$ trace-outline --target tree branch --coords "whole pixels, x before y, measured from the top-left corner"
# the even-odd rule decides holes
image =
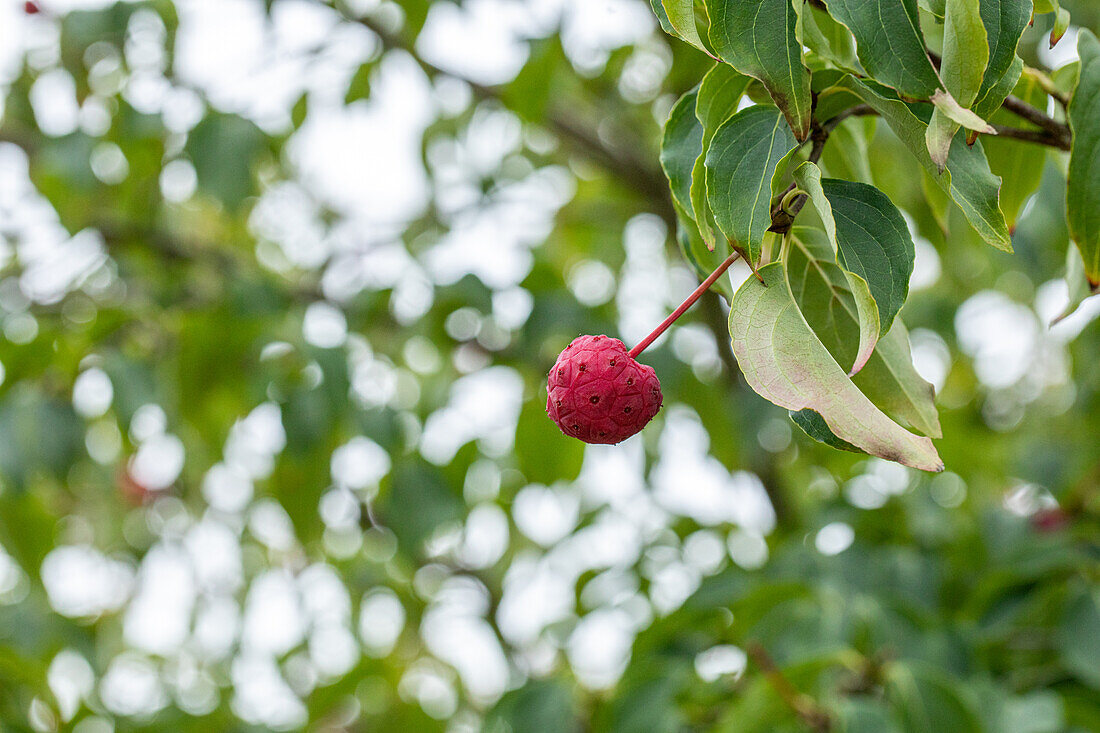
[[[858,104],[842,111],[834,117],[827,121],[822,126],[823,131],[828,134],[835,130],[843,121],[851,117],[858,116],[875,116],[879,113],[867,104]]]
[[[1070,128],[1064,123],[1059,122],[1040,110],[1020,99],[1010,94],[1003,100],[1001,107],[1045,130],[1050,133],[1051,142],[1036,140],[1032,141],[1068,150],[1071,138]],[[1045,92],[1057,101],[1064,107],[1068,105],[1068,99],[1063,95],[1053,88],[1053,84],[1047,79],[1045,84],[1042,78],[1046,76],[1035,70],[1031,70],[1038,79]],[[929,50],[927,54],[935,67],[938,71],[943,59],[937,54]],[[1014,128],[1004,128],[1010,130]]]
[[[798,214],[804,206],[808,198],[805,194],[797,196],[786,208],[781,204],[788,194],[796,189],[796,184],[792,182],[787,188],[777,199],[771,210],[772,225],[768,230],[782,235],[788,232]],[[822,155],[831,130],[835,128],[838,122],[830,127],[823,126],[815,120],[811,120],[811,140],[812,146],[807,162],[818,163]]]
[[[990,124],[996,132],[997,136],[1019,140],[1056,148],[1065,151],[1071,151],[1071,137],[1057,137],[1044,130],[1029,130],[1010,127],[992,123]]]
[[[1048,132],[1055,140],[1064,141],[1064,149],[1068,150],[1073,136],[1068,125],[1057,121],[1031,105],[1010,94],[1004,101],[1002,106],[1007,110]]]
[[[809,727],[817,733],[829,733],[833,727],[830,715],[812,698],[796,689],[782,674],[763,646],[755,642],[750,642],[747,647],[747,652],[776,692],[788,707]]]
[[[716,341],[719,357],[730,376],[731,380],[736,380],[736,375],[739,371],[736,360],[732,352],[731,339],[729,335],[727,322],[728,312],[722,298],[717,292],[710,291],[701,301],[700,313],[705,324],[711,332]]]

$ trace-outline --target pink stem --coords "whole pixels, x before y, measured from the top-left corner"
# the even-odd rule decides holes
[[[706,292],[713,284],[732,264],[740,256],[740,252],[734,252],[708,276],[692,294],[671,314],[645,338],[629,351],[630,358],[636,358],[640,354],[670,326]]]

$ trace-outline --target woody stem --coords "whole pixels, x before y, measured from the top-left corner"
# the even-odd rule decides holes
[[[740,256],[740,252],[734,252],[709,275],[691,295],[658,326],[629,352],[630,358],[636,358],[687,310],[695,303],[732,264]]]

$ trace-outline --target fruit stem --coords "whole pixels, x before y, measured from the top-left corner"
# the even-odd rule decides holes
[[[732,264],[740,256],[740,252],[734,252],[709,275],[691,295],[657,327],[646,337],[628,352],[631,358],[636,358],[687,310],[695,303]]]

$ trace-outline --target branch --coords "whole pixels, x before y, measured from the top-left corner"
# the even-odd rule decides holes
[[[614,147],[606,144],[590,131],[591,127],[562,110],[553,108],[547,111],[546,124],[559,139],[601,167],[626,186],[633,189],[655,207],[674,234],[676,226],[676,214],[663,173],[635,152],[643,147],[640,142]],[[354,17],[341,13],[345,19],[368,29],[378,37],[384,51],[399,50],[408,54],[429,78],[448,76],[459,80],[468,85],[476,99],[503,101],[504,92],[502,88],[483,85],[457,75],[425,60],[416,51],[412,43],[386,30],[368,17]],[[616,136],[626,140],[628,136],[624,133]]]
[[[1007,110],[1027,121],[1032,123],[1046,131],[1057,140],[1064,141],[1064,149],[1068,150],[1072,136],[1069,126],[1064,123],[1058,122],[1041,111],[1013,95],[1009,95],[1004,101],[1002,106]]]
[[[782,235],[788,232],[798,214],[804,206],[808,198],[805,194],[797,196],[786,208],[781,205],[788,193],[795,190],[796,184],[792,182],[783,193],[778,196],[771,210],[772,225],[768,230]],[[822,155],[831,130],[836,127],[839,122],[827,128],[816,121],[811,120],[811,151],[808,157],[808,162],[817,163]]]
[[[1071,151],[1071,137],[1057,137],[1046,131],[1021,129],[990,123],[996,132],[997,136],[1025,141],[1056,148],[1065,151]]]
[[[709,291],[707,295],[702,299],[700,311],[703,320],[715,339],[718,350],[718,354],[731,379],[735,381],[739,369],[735,358],[732,352],[732,344],[728,329],[728,311],[721,295],[713,291]]]
[[[1029,137],[1021,137],[1010,134],[1006,136],[1033,141],[1068,150],[1071,138],[1071,132],[1069,127],[1024,101],[1010,94],[1003,100],[1001,107],[1045,130],[1050,133],[1050,142]],[[1064,107],[1068,106],[1068,99],[1054,88],[1052,83],[1039,71],[1031,69],[1032,75],[1038,79],[1044,91]],[[928,49],[927,53],[935,68],[939,71],[942,61],[941,57]],[[1010,131],[1014,128],[1004,128]]]
[[[998,136],[1047,146],[1066,151],[1071,150],[1072,136],[1069,126],[1057,121],[1020,99],[1009,95],[1003,105],[1006,109],[1043,129],[1029,130],[995,124],[991,125]],[[877,111],[866,104],[858,104],[844,110],[824,123],[813,123],[811,140],[813,144],[808,160],[815,163],[819,161],[830,133],[845,120],[854,116],[877,115]],[[805,195],[797,197],[785,210],[780,204],[786,194],[795,189],[793,182],[778,198],[772,208],[772,225],[769,230],[781,234],[788,232],[795,218],[804,206],[807,199]],[[928,52],[934,62],[939,58],[932,52]]]
[[[747,648],[748,653],[785,704],[808,726],[817,733],[829,733],[832,728],[832,720],[828,713],[812,698],[796,689],[782,674],[763,646],[752,641]]]
[[[858,116],[875,116],[879,113],[867,104],[858,104],[842,111],[834,117],[824,123],[821,128],[828,134],[832,132],[837,127],[845,120],[851,117]]]

